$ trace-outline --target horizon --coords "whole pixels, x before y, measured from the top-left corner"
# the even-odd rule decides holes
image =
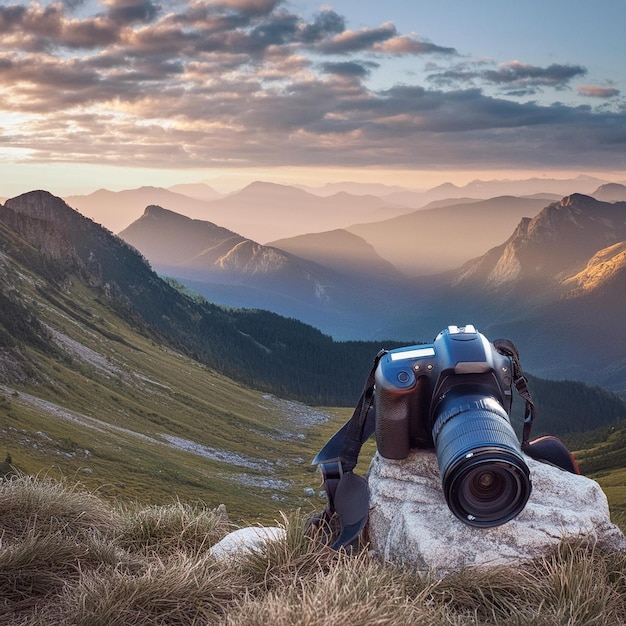
[[[0,9],[0,80],[5,95],[0,105],[0,194],[10,197],[38,187],[60,195],[87,193],[102,187],[113,190],[205,182],[224,194],[257,180],[281,184],[319,186],[329,182],[375,182],[423,191],[448,182],[460,187],[474,180],[521,180],[533,177],[572,178],[583,173],[617,182],[626,180],[626,79],[620,62],[626,55],[622,26],[626,18],[626,4],[570,0],[565,16],[560,4],[531,0],[523,12],[492,0],[484,0],[479,7],[455,0],[443,6],[392,0],[379,7],[343,0],[322,4],[293,0],[12,0]],[[554,37],[565,28],[579,36]]]
[[[46,191],[62,198],[70,196],[88,196],[100,191],[107,191],[115,193],[150,188],[169,190],[178,186],[206,185],[221,196],[227,196],[238,192],[255,183],[265,183],[304,189],[311,194],[330,186],[383,186],[399,190],[425,194],[445,185],[451,185],[460,190],[475,184],[506,183],[512,187],[536,180],[543,180],[547,182],[560,182],[598,180],[600,184],[613,183],[626,185],[626,173],[615,173],[595,172],[591,174],[583,172],[559,173],[555,176],[544,173],[530,172],[524,177],[513,178],[508,176],[497,177],[498,172],[484,172],[486,176],[493,174],[493,178],[481,177],[472,178],[471,172],[457,177],[441,175],[431,179],[432,185],[415,186],[403,183],[403,179],[390,181],[387,175],[381,175],[380,179],[372,179],[370,175],[366,180],[358,180],[360,177],[330,180],[305,176],[295,180],[288,176],[273,175],[256,177],[253,173],[241,172],[235,174],[230,173],[213,178],[176,180],[165,184],[160,174],[150,174],[145,181],[137,181],[129,186],[121,183],[110,185],[95,183],[91,185],[84,184],[60,188],[57,184],[28,186],[23,186],[19,183],[7,184],[0,181],[0,198],[10,198],[38,190]],[[8,194],[8,189],[14,187],[16,191]],[[370,190],[362,193],[378,195]],[[512,190],[511,195],[523,195]],[[184,195],[189,195],[182,191],[175,191]],[[430,174],[423,175],[429,179]]]

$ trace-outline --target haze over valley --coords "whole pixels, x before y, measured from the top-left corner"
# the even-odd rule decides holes
[[[623,300],[623,243],[626,239],[625,218],[626,186],[583,177],[566,181],[546,181],[547,191],[541,192],[536,180],[518,181],[514,189],[521,193],[474,199],[464,193],[474,190],[502,192],[504,183],[497,181],[476,182],[447,199],[436,198],[446,186],[412,197],[416,206],[391,204],[385,199],[403,194],[396,188],[387,195],[357,194],[358,185],[348,183],[325,196],[285,186],[256,183],[219,200],[199,200],[204,188],[194,185],[195,198],[163,189],[141,189],[105,195],[116,207],[134,215],[141,201],[155,201],[118,235],[140,251],[160,274],[175,278],[212,302],[239,307],[265,309],[306,322],[340,340],[369,340],[430,341],[445,324],[471,321],[485,333],[509,336],[526,347],[526,364],[539,375],[552,378],[578,378],[622,392],[626,389],[621,330],[616,327],[610,335],[605,332]],[[558,186],[586,190],[559,196],[552,193]],[[300,233],[268,241],[271,231]],[[235,230],[216,220],[214,216],[242,227]],[[84,214],[98,215],[93,204]],[[259,233],[259,240],[240,232]],[[270,216],[260,229],[260,216]],[[248,216],[252,224],[248,227],[241,222]],[[107,215],[105,203],[98,214]]]

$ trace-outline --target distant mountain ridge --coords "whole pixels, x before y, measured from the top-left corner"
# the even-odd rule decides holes
[[[290,250],[289,255],[274,249],[286,267],[305,267],[306,278],[289,281],[289,273],[281,274],[274,265],[272,283],[252,272],[242,281],[244,262],[228,283],[217,284],[210,268],[197,266],[192,275],[179,268],[164,268],[210,299],[240,306],[258,306],[301,319],[337,336],[368,337],[393,336],[408,340],[417,337],[431,340],[445,322],[470,320],[489,335],[517,337],[528,348],[528,362],[541,376],[579,378],[626,392],[623,331],[616,328],[611,339],[602,331],[613,324],[616,309],[624,305],[624,255],[620,244],[626,240],[625,203],[606,203],[581,194],[573,194],[545,206],[543,199],[496,198],[414,212],[385,222],[359,226],[371,236],[380,235],[389,223],[393,226],[391,241],[407,250],[415,264],[426,255],[436,259],[448,249],[460,257],[469,253],[463,246],[472,233],[487,230],[501,211],[503,230],[516,214],[537,208],[535,217],[522,217],[505,241],[453,270],[409,279],[397,275],[353,229],[317,233],[273,242]],[[259,245],[241,242],[236,236],[225,248]],[[162,231],[175,241],[175,229],[163,226]],[[303,285],[316,285],[306,293]],[[445,234],[437,237],[435,227]],[[220,266],[222,278],[228,276]],[[147,247],[141,251],[150,257]]]
[[[573,194],[547,207],[534,218],[523,220],[508,241],[426,286],[418,281],[415,287],[424,291],[436,318],[455,319],[471,319],[488,335],[509,337],[524,346],[526,367],[544,378],[565,378],[586,380],[626,394],[626,330],[617,321],[626,301],[626,266],[622,249],[626,238],[626,203],[605,203],[581,194]],[[434,327],[430,316],[421,318],[432,331]],[[405,334],[397,327],[395,334],[401,337]]]
[[[360,238],[344,231],[335,231],[338,238],[332,251],[322,249],[319,255],[312,254],[310,246],[300,255],[298,245],[286,245],[287,251],[274,246],[264,246],[210,222],[191,219],[160,207],[149,206],[141,217],[118,235],[140,251],[160,273],[178,279],[212,301],[248,308],[269,308],[273,311],[318,326],[325,318],[334,332],[344,332],[356,323],[362,325],[377,318],[378,301],[397,295],[395,282],[403,278],[400,272],[377,256],[373,249]],[[313,235],[308,235],[302,241],[320,241]],[[341,254],[333,257],[333,250]],[[350,260],[351,253],[357,256]]]
[[[383,221],[373,223],[352,225],[346,230],[363,238],[374,247],[380,256],[392,263],[408,276],[425,275],[455,269],[468,260],[480,255],[490,248],[506,240],[515,227],[523,217],[536,215],[545,207],[546,201],[541,198],[516,198],[509,195],[482,200],[447,204],[434,208],[415,211]]]
[[[344,227],[358,220],[370,221],[399,214],[408,209],[372,195],[351,195],[345,192],[336,193],[327,197],[321,197],[294,187],[258,181],[236,192],[223,196],[214,197],[202,187],[177,186],[167,189],[156,187],[144,187],[116,192],[102,189],[85,196],[75,195],[65,197],[68,204],[115,233],[120,232],[141,216],[146,206],[151,205],[161,206],[191,218],[213,222],[260,243],[293,235]]]
[[[406,212],[407,208],[371,195],[352,195],[342,191],[329,196],[318,196],[293,187],[258,181],[247,186],[241,190],[211,203],[207,218],[264,245],[266,242],[298,235],[342,228],[356,221],[374,221]]]
[[[207,214],[206,201],[159,187],[142,187],[117,192],[101,189],[88,195],[71,195],[64,198],[67,204],[78,210],[83,215],[90,218],[115,233],[119,232],[141,216],[146,206],[153,204],[158,205],[165,205],[180,213],[193,218],[201,218]]]
[[[551,283],[565,279],[582,270],[598,251],[626,239],[626,202],[616,203],[605,203],[581,194],[573,194],[547,206],[536,217],[523,219],[509,240],[480,258],[467,264],[461,271],[455,281],[459,283],[470,280],[475,284],[478,279],[486,288],[495,287],[525,279]]]

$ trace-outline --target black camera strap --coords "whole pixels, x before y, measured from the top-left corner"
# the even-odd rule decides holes
[[[496,339],[492,342],[498,352],[510,358],[512,366],[512,379],[517,391],[521,398],[525,400],[525,411],[522,438],[522,447],[528,446],[532,427],[537,412],[528,387],[528,381],[523,371],[519,357],[519,353],[514,343],[508,339]]]
[[[341,533],[332,546],[335,550],[352,542],[364,528],[369,512],[369,491],[365,479],[353,473],[362,446],[375,430],[375,418],[373,404],[375,381],[375,374],[379,361],[388,350],[381,350],[376,356],[360,397],[349,421],[329,440],[312,461],[312,465],[318,465],[323,477],[323,483],[327,496],[327,505],[315,521],[329,522],[334,513],[338,514],[341,524]]]
[[[563,442],[557,437],[550,435],[541,437],[530,442],[530,435],[535,415],[535,407],[528,388],[528,381],[522,369],[519,358],[519,354],[513,342],[507,339],[498,339],[493,342],[494,347],[502,354],[510,358],[513,370],[513,382],[519,394],[526,402],[526,406],[521,446],[522,451],[533,459],[549,464],[574,474],[581,474],[576,459]]]

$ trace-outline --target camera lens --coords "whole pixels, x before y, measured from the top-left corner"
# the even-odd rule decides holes
[[[433,434],[444,494],[449,507],[458,518],[471,526],[488,527],[503,524],[518,515],[525,506],[531,491],[528,467],[522,457],[519,443],[509,421],[507,413],[493,397],[477,394],[464,394],[458,391],[445,398],[439,406]]]

